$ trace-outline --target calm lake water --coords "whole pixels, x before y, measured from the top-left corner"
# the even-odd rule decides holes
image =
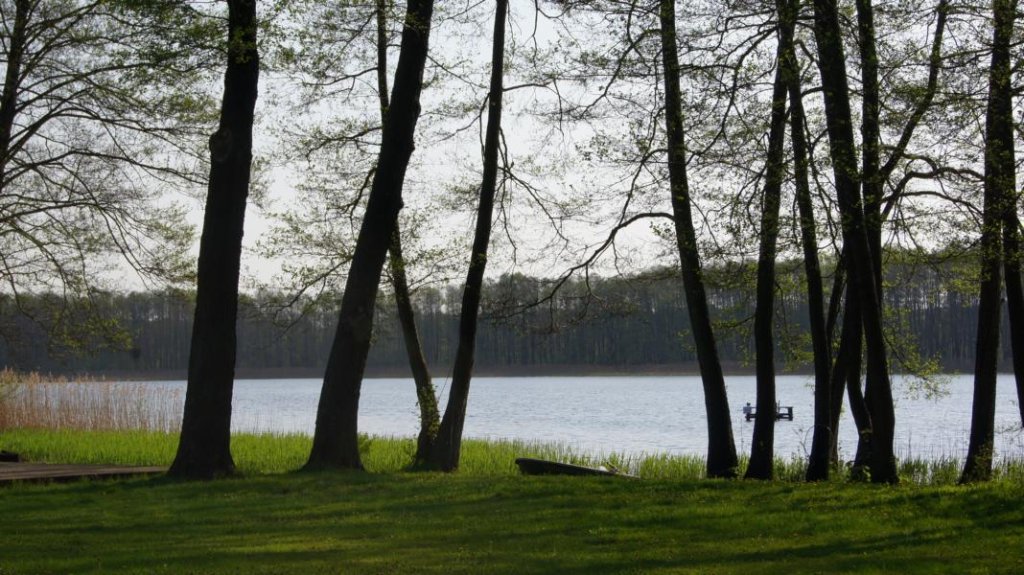
[[[605,377],[480,377],[473,380],[465,429],[466,437],[559,442],[593,454],[613,452],[692,454],[704,454],[707,441],[702,389],[699,376],[609,376]],[[900,457],[965,457],[969,433],[973,379],[968,376],[945,376],[944,396],[931,400],[914,393],[912,379],[894,377],[897,416],[896,443]],[[238,431],[313,432],[321,379],[284,379],[280,380],[238,380],[234,393],[233,428]],[[418,413],[412,379],[369,379],[364,382],[361,400],[359,430],[372,435],[414,436],[418,429]],[[794,421],[779,421],[776,428],[776,453],[781,456],[804,455],[810,449],[813,421],[812,379],[807,376],[780,376],[777,381],[780,403],[794,406]],[[998,456],[1024,459],[1024,440],[1012,374],[999,377],[996,446]],[[737,448],[748,454],[754,422],[745,422],[741,406],[756,399],[754,376],[727,377]],[[856,433],[847,409],[839,431],[842,457],[851,459],[856,447]],[[148,384],[184,391],[183,380]],[[446,400],[447,380],[437,379],[442,409]]]

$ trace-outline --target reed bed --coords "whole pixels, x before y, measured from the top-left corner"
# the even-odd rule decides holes
[[[0,372],[0,430],[19,428],[96,431],[103,430],[121,431],[138,430],[172,432],[180,429],[180,419],[183,408],[183,399],[178,391],[139,382],[116,382],[71,380],[61,377],[43,376],[37,373],[20,374],[6,369]]]

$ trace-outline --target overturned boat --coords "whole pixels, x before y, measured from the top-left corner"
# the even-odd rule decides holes
[[[624,473],[613,467],[590,467],[552,461],[529,458],[518,458],[514,461],[524,475],[562,475],[585,476],[611,476],[635,478],[635,476]]]

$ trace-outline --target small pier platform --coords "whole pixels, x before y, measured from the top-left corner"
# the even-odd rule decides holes
[[[793,421],[793,406],[777,406],[776,409],[775,420],[784,420]],[[756,407],[747,405],[749,406],[744,408],[745,421],[750,421],[756,419]]]
[[[167,471],[166,467],[150,467],[103,465],[57,464],[18,462],[0,462],[0,485],[16,482],[34,482],[71,481],[83,479],[104,479],[132,477],[163,474]]]

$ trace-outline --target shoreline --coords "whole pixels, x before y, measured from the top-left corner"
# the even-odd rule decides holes
[[[618,377],[629,376],[640,377],[663,376],[699,376],[700,372],[696,362],[668,364],[655,364],[631,366],[602,366],[569,364],[536,366],[485,366],[474,370],[474,377],[554,377],[563,376],[586,377]],[[161,381],[187,380],[187,369],[176,370],[156,370],[148,371],[126,370],[73,371],[51,374],[74,380]],[[325,371],[320,368],[248,368],[243,367],[235,370],[235,379],[322,379]],[[402,378],[412,378],[408,367],[367,367],[363,379]],[[755,376],[754,367],[737,363],[723,364],[725,377]],[[450,366],[431,369],[432,378],[439,381],[450,377]],[[776,376],[814,376],[810,368],[777,372]],[[945,375],[964,375],[966,371],[951,369],[941,374]],[[999,374],[1012,373],[1000,371]]]

